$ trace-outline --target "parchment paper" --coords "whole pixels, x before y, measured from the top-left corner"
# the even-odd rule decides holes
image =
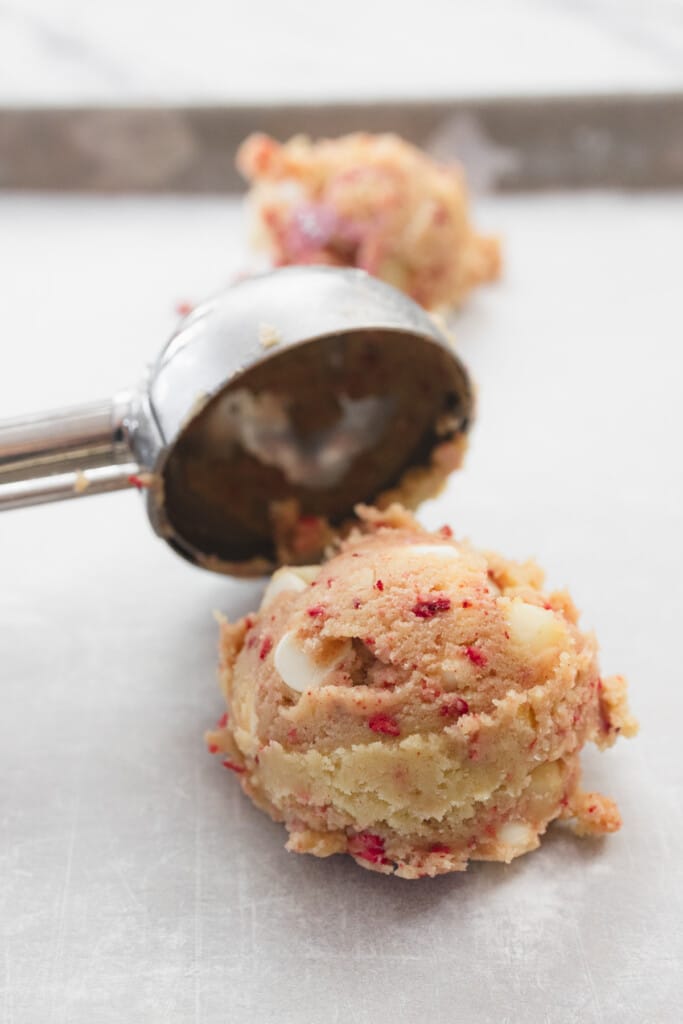
[[[642,736],[602,756],[590,750],[585,758],[586,783],[617,798],[625,820],[622,832],[603,841],[579,840],[553,827],[540,850],[509,865],[475,865],[465,874],[413,883],[371,874],[340,857],[322,861],[285,853],[283,830],[249,805],[231,776],[203,748],[202,733],[223,710],[216,685],[214,607],[234,617],[255,604],[262,586],[210,576],[182,562],[150,533],[138,495],[127,493],[2,514],[0,522],[0,1016],[7,1024],[161,1022],[473,1024],[673,1024],[682,1018],[682,745],[676,723],[683,710],[680,644],[683,631],[680,248],[683,196],[559,196],[495,199],[480,205],[479,220],[505,234],[507,269],[503,285],[479,294],[457,324],[460,349],[480,385],[479,418],[466,468],[420,515],[429,526],[447,521],[478,544],[542,561],[553,585],[567,584],[601,641],[603,669],[627,673]],[[199,300],[244,267],[240,213],[231,200],[72,200],[5,196],[0,199],[1,338],[0,411],[3,415],[98,397],[134,381],[171,330],[176,300]]]

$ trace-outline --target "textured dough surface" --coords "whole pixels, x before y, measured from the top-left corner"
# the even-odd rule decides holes
[[[575,608],[566,592],[545,593],[541,571],[532,563],[517,564],[453,539],[450,529],[428,534],[398,505],[386,511],[360,508],[361,525],[323,565],[279,570],[272,579],[258,613],[221,627],[221,678],[229,712],[207,737],[210,751],[224,754],[224,765],[236,772],[247,795],[289,830],[288,849],[323,856],[347,851],[364,867],[409,878],[464,869],[470,859],[507,861],[535,848],[552,819],[568,818],[580,834],[612,832],[620,827],[619,811],[609,798],[581,789],[579,753],[588,739],[603,748],[638,729],[627,705],[623,678],[600,679],[594,636],[580,632]]]
[[[316,264],[359,267],[400,289],[429,310],[459,305],[475,286],[495,279],[500,274],[500,251],[497,239],[478,235],[471,225],[464,177],[460,167],[438,163],[397,136],[356,133],[333,140],[314,141],[299,135],[282,145],[266,135],[251,135],[238,150],[238,167],[252,185],[251,199],[256,223],[255,241],[270,252],[275,265]]]

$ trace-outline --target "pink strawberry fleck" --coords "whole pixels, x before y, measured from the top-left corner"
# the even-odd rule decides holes
[[[318,524],[320,520],[316,515],[304,515],[299,517],[298,524],[301,526],[307,527],[314,526]]]
[[[364,832],[350,838],[348,846],[349,852],[354,856],[360,859],[366,860],[371,863],[390,863],[385,856],[384,840],[379,836],[368,832]]]
[[[448,701],[441,706],[440,714],[445,717],[451,717],[458,718],[469,712],[469,706],[466,700],[460,697],[456,697]]]
[[[433,618],[437,613],[448,611],[451,607],[451,602],[450,598],[441,596],[431,598],[419,599],[412,609],[412,613],[419,618],[426,619]]]
[[[149,483],[136,474],[130,474],[128,477],[128,482],[138,490],[140,491],[148,487],[149,487]]]
[[[374,732],[385,735],[396,736],[400,735],[401,731],[399,723],[394,717],[384,713],[378,713],[370,718],[368,724],[370,729]]]
[[[486,655],[479,649],[473,646],[466,646],[465,651],[467,656],[472,663],[478,666],[485,666],[488,660]]]

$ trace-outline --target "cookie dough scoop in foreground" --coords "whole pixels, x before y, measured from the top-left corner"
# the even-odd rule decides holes
[[[148,516],[155,531],[183,556],[202,567],[237,575],[259,575],[282,563],[311,562],[352,517],[358,501],[384,506],[398,499],[411,508],[438,491],[449,473],[461,463],[474,404],[468,374],[435,321],[410,299],[361,271],[318,267],[292,267],[244,280],[197,308],[180,325],[148,373],[143,388],[106,401],[0,423],[0,510],[132,487],[145,489]]]

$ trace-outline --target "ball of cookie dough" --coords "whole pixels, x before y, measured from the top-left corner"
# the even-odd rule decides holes
[[[251,136],[241,145],[237,160],[239,169],[253,185],[251,197],[256,223],[255,242],[270,251],[275,265],[318,264],[359,267],[402,290],[429,310],[459,305],[473,287],[496,278],[501,270],[498,240],[477,234],[470,222],[464,175],[459,167],[439,163],[395,135],[356,133],[336,139],[315,142],[298,135],[283,145],[264,135]]]
[[[623,678],[600,678],[594,638],[577,627],[577,613],[566,592],[544,592],[541,572],[535,565],[514,563],[453,538],[449,529],[428,534],[399,506],[387,510],[359,509],[362,524],[323,565],[280,569],[272,578],[258,612],[234,624],[222,623],[221,677],[229,711],[207,741],[239,778],[246,794],[289,830],[288,850],[320,856],[347,852],[364,868],[411,878],[464,869],[469,860],[508,861],[537,847],[550,821],[570,818],[577,832],[599,834],[620,828],[619,812],[611,799],[581,789],[579,755],[587,739],[603,748],[638,728],[627,707]]]

